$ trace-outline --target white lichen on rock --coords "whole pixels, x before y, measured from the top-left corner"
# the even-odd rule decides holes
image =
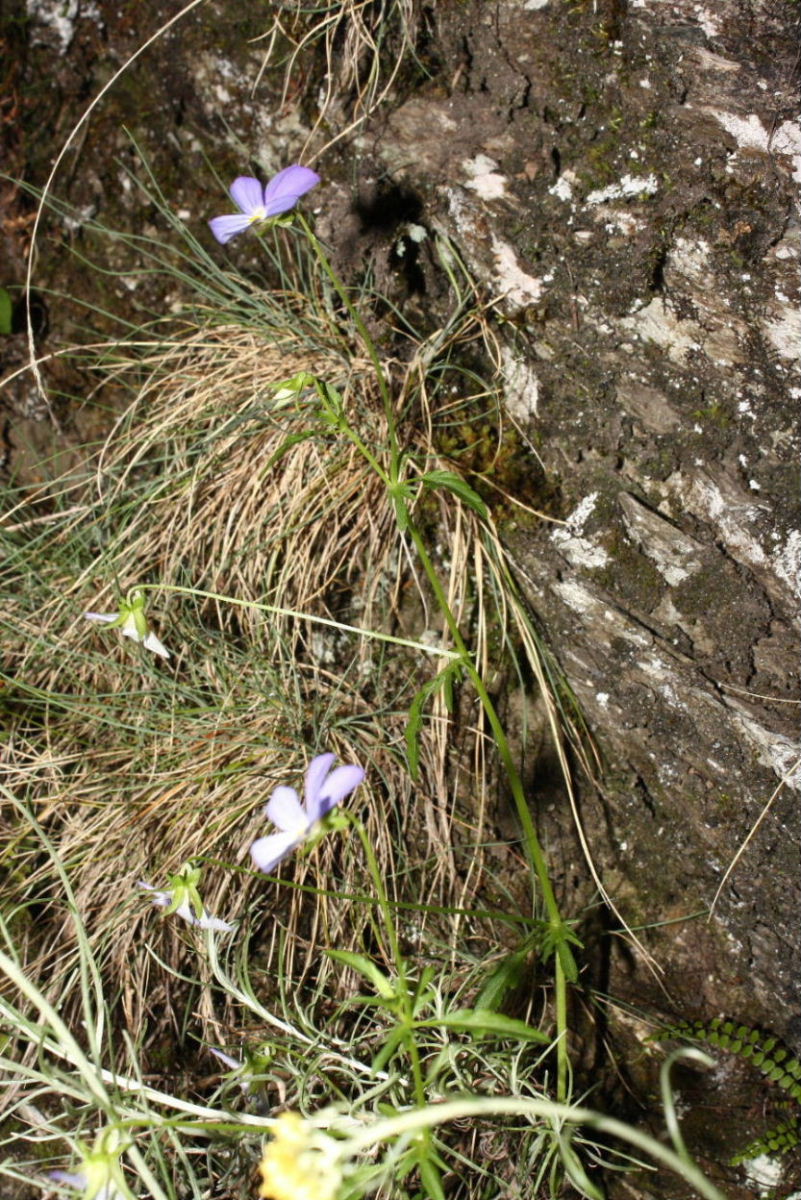
[[[634,177],[627,174],[622,177],[619,182],[592,192],[586,197],[586,204],[595,205],[606,203],[611,200],[624,199],[653,196],[658,190],[658,182],[656,176],[652,173],[645,177]]]
[[[504,406],[512,417],[521,422],[527,422],[538,415],[539,389],[539,381],[529,360],[515,353],[510,346],[504,345],[501,352],[504,388]]]
[[[703,549],[691,538],[628,493],[622,493],[618,497],[627,531],[630,537],[651,561],[662,576],[671,587],[677,586],[703,567]]]
[[[540,300],[543,294],[544,280],[528,274],[520,267],[516,252],[512,246],[492,235],[492,249],[495,267],[493,280],[496,292],[506,301],[506,307],[514,310],[524,308]]]
[[[557,527],[551,534],[551,540],[561,553],[572,565],[589,569],[605,568],[609,561],[608,552],[599,544],[583,534],[584,526],[594,509],[598,498],[598,493],[591,493],[584,498],[568,518],[564,526]]]
[[[498,172],[498,165],[495,160],[484,154],[478,154],[474,158],[463,161],[462,165],[467,177],[466,187],[476,192],[483,200],[488,201],[506,197],[506,178]]]

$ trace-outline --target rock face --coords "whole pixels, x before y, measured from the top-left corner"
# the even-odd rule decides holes
[[[796,617],[801,540],[798,481],[801,326],[798,271],[801,140],[793,82],[797,14],[790,5],[724,0],[708,8],[688,0],[570,5],[542,0],[436,6],[443,57],[455,66],[449,94],[417,95],[395,111],[373,145],[394,179],[426,199],[421,220],[452,237],[508,321],[503,326],[508,410],[524,428],[551,479],[559,480],[563,523],[525,532],[506,529],[531,601],[608,763],[601,804],[584,809],[589,842],[615,901],[633,925],[669,921],[708,909],[727,868],[764,809],[767,813],[721,891],[711,922],[678,920],[650,938],[677,1012],[694,1018],[726,1014],[767,1025],[801,1049],[801,901]],[[613,960],[609,991],[633,995],[629,975]],[[642,977],[638,997],[659,995]]]

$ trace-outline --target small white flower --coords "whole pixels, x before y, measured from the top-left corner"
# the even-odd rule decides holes
[[[148,626],[144,611],[145,597],[141,591],[135,590],[130,595],[129,600],[120,602],[120,610],[115,613],[84,612],[84,617],[94,622],[107,624],[114,628],[119,628],[123,635],[141,644],[147,649],[165,659],[170,657],[169,652],[157,636]]]
[[[207,913],[200,897],[197,887],[200,877],[200,870],[186,863],[179,873],[169,878],[170,890],[161,891],[144,881],[138,881],[138,887],[150,893],[152,904],[166,910],[164,916],[174,913],[192,925],[202,929],[224,932],[234,929],[235,925]]]

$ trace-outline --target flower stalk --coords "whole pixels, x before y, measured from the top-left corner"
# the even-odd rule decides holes
[[[570,1068],[567,1034],[567,981],[577,979],[577,968],[569,943],[577,944],[577,939],[561,915],[551,882],[546,861],[526,799],[521,777],[516,765],[500,718],[464,640],[422,536],[411,518],[404,497],[406,490],[400,478],[401,459],[390,389],[377,349],[344,284],[334,270],[320,243],[304,218],[299,216],[299,221],[323,270],[331,282],[361,337],[374,368],[385,411],[390,440],[390,473],[376,464],[375,458],[348,423],[344,413],[340,413],[340,425],[346,434],[380,476],[391,493],[404,528],[412,539],[425,573],[447,625],[458,657],[472,681],[489,723],[506,771],[523,834],[523,839],[534,881],[538,885],[548,917],[549,928],[546,948],[553,950],[555,978],[555,1012],[557,1036],[557,1099],[563,1102],[569,1094]]]

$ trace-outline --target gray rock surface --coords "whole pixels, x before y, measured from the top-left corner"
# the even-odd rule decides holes
[[[729,864],[763,812],[764,817],[722,890],[711,921],[677,921],[646,938],[662,966],[675,1011],[694,1018],[726,1014],[768,1024],[801,1049],[801,903],[798,714],[798,574],[801,557],[798,480],[801,327],[798,266],[801,135],[797,121],[795,17],[788,5],[683,2],[579,5],[507,2],[438,7],[440,42],[458,65],[448,94],[416,95],[393,113],[372,147],[394,179],[425,197],[424,220],[453,239],[503,315],[508,406],[560,490],[562,524],[505,531],[532,603],[608,764],[600,803],[586,797],[584,813],[592,851],[618,906],[634,926],[671,920],[709,908]],[[666,1003],[638,963],[634,985],[621,958],[613,967],[609,990]]]

